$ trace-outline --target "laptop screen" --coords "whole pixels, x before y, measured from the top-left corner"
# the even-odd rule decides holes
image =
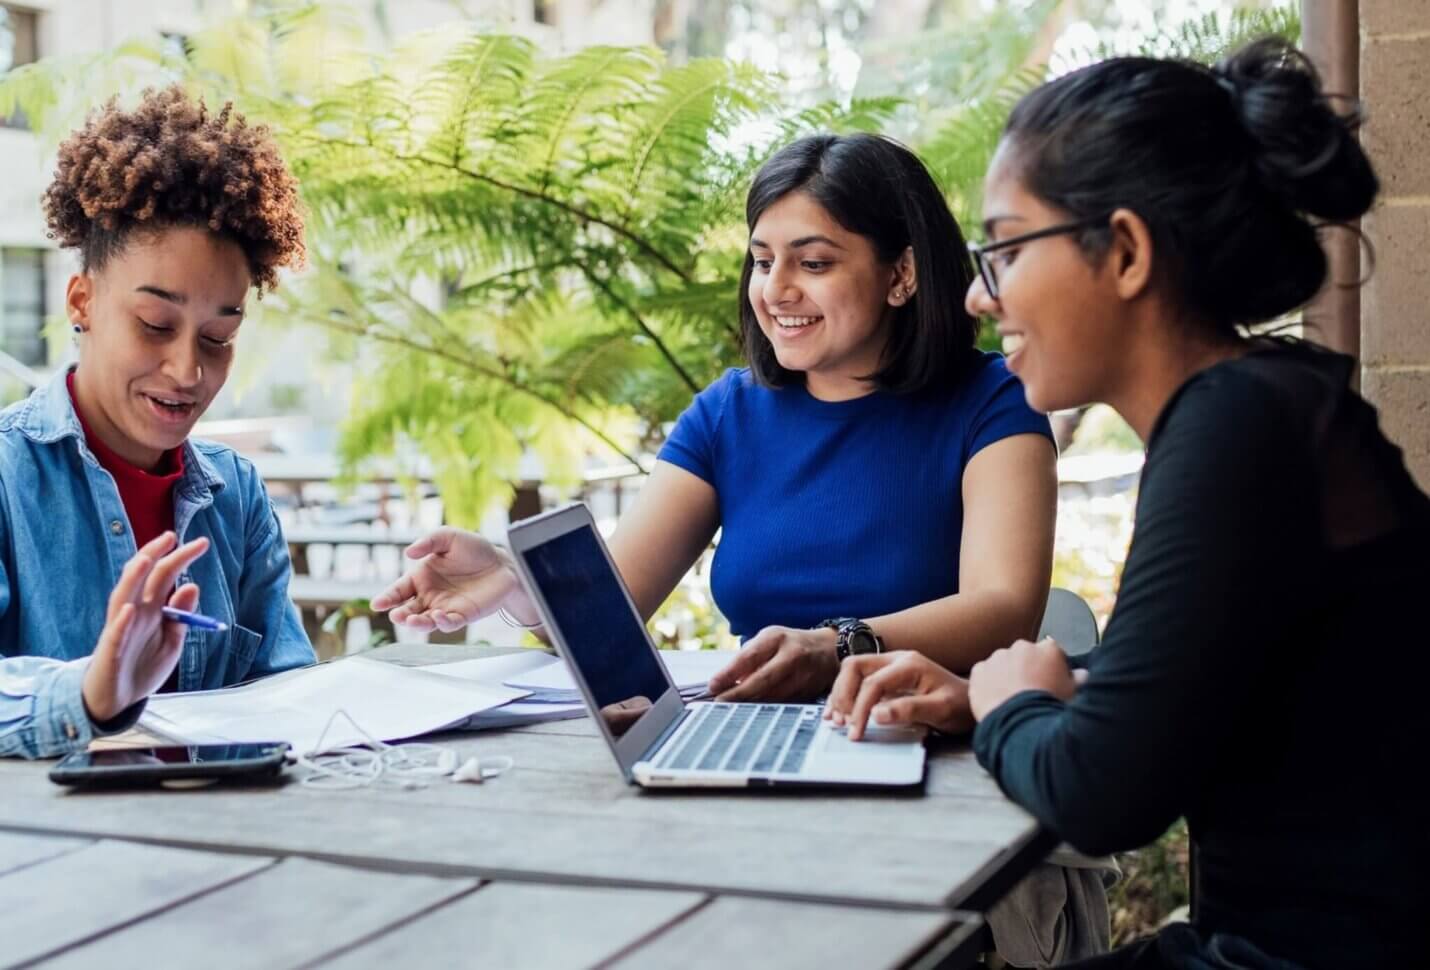
[[[631,608],[618,579],[590,525],[554,537],[521,553],[567,647],[568,659],[580,672],[613,736],[622,736],[672,685],[651,648],[643,625]]]

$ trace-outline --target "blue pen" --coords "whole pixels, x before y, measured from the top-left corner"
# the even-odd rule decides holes
[[[168,619],[180,622],[192,627],[219,632],[227,631],[228,624],[205,615],[165,606],[161,608],[162,614]]]

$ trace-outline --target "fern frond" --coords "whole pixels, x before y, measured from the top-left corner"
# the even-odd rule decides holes
[[[411,108],[434,132],[418,153],[428,156],[451,159],[454,166],[462,167],[468,158],[501,151],[510,142],[510,133],[520,122],[516,104],[529,80],[533,64],[534,44],[523,38],[500,36],[472,36],[458,43],[424,80],[412,96]]]
[[[565,56],[546,56],[525,40],[472,30],[429,32],[380,53],[366,50],[336,5],[274,2],[262,14],[201,31],[181,54],[149,37],[111,55],[43,62],[0,78],[0,112],[20,106],[54,139],[110,94],[177,79],[213,99],[228,98],[273,129],[301,186],[312,267],[265,300],[264,316],[325,333],[329,354],[359,375],[340,450],[353,475],[375,454],[430,461],[452,521],[474,523],[526,473],[522,456],[538,455],[545,476],[573,483],[592,454],[634,460],[636,443],[653,444],[699,388],[740,360],[738,280],[747,236],[742,205],[753,174],[775,148],[812,131],[880,131],[900,134],[922,154],[965,225],[976,219],[982,176],[1012,102],[1042,75],[1019,70],[1038,19],[1051,0],[997,7],[979,29],[937,33],[869,53],[855,99],[809,105],[749,66],[711,59],[673,68],[652,48],[592,48]],[[1253,14],[1187,27],[1174,50],[1209,57],[1270,23]]]
[[[620,116],[645,96],[663,64],[659,54],[652,49],[597,46],[547,64],[524,107],[536,127],[543,130],[537,171],[542,191],[569,184],[601,161],[622,158],[629,148]]]
[[[1298,10],[1288,7],[1265,9],[1238,8],[1228,13],[1214,11],[1178,24],[1163,27],[1151,36],[1139,38],[1131,45],[1104,42],[1091,49],[1077,52],[1062,67],[1076,66],[1112,56],[1131,55],[1185,59],[1210,64],[1257,37],[1272,35],[1280,36],[1294,43],[1300,36],[1300,19]]]

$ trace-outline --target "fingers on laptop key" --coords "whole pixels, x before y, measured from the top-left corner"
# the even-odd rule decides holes
[[[710,679],[708,686],[710,692],[717,695],[729,689],[737,684],[760,665],[754,656],[742,650],[729,664],[714,674]]]
[[[838,726],[844,725],[853,709],[864,680],[873,672],[887,665],[886,655],[856,655],[845,660],[841,665],[840,672],[830,692],[825,714]]]
[[[849,738],[856,740],[863,736],[869,719],[874,707],[892,695],[902,693],[900,668],[892,665],[884,665],[863,678],[849,715]]]
[[[908,724],[922,719],[921,714],[927,715],[932,705],[929,698],[922,696],[905,695],[897,697],[886,698],[875,704],[871,710],[871,718],[874,723],[880,725]]]
[[[739,702],[753,699],[770,700],[780,700],[773,688],[778,682],[780,673],[773,663],[765,663],[750,673],[741,677],[738,682],[718,695],[717,699],[723,702]]]
[[[736,701],[754,698],[768,699],[759,692],[769,689],[771,677],[780,675],[779,671],[771,671],[771,662],[776,655],[783,640],[783,628],[767,627],[750,639],[728,666],[712,677],[709,683],[709,691],[722,701]]]

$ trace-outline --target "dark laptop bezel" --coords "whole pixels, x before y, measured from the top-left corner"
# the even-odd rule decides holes
[[[605,738],[620,769],[628,782],[635,783],[633,768],[669,730],[683,713],[685,706],[679,691],[659,654],[599,531],[587,507],[582,503],[574,503],[512,524],[507,529],[508,540],[519,576],[540,613],[550,640],[567,664],[592,717]],[[557,623],[550,605],[532,574],[524,553],[581,528],[589,528],[595,538],[642,636],[645,648],[652,652],[666,681],[667,689],[649,710],[620,737],[613,736],[604,718],[599,716],[596,699]]]

